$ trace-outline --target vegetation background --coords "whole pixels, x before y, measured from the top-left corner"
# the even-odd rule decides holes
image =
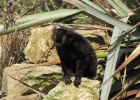
[[[140,49],[139,41],[140,31],[140,0],[1,0],[0,3],[0,46],[0,82],[2,78],[2,73],[5,67],[8,67],[13,64],[17,63],[26,62],[23,52],[28,42],[28,38],[30,34],[29,31],[31,27],[34,27],[46,25],[55,24],[63,26],[67,26],[73,28],[92,29],[96,29],[105,30],[107,35],[112,37],[110,41],[103,47],[97,48],[96,51],[103,50],[100,52],[107,52],[108,54],[102,56],[97,58],[103,58],[107,59],[103,63],[105,72],[103,78],[104,79],[97,79],[101,81],[101,100],[114,99],[124,99],[129,100],[127,99],[136,100],[133,98],[140,98],[140,93],[139,89],[140,83],[139,84],[140,75],[139,70],[140,72],[140,63],[139,59]],[[113,79],[113,84],[112,81],[112,77],[115,76]]]

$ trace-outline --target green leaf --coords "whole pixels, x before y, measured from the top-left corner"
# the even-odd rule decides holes
[[[115,2],[111,0],[107,0],[115,9],[118,13],[116,13],[120,16],[126,16],[128,14],[122,9],[121,8],[121,7],[115,3]],[[117,1],[118,1],[119,0],[117,0]]]
[[[92,2],[88,0],[82,0],[83,2],[91,6],[104,13],[107,13],[103,10],[105,9],[103,9]]]
[[[16,21],[15,26],[12,27],[7,29],[8,30],[4,30],[4,27],[2,26],[0,26],[0,35],[7,34],[13,32],[17,29],[19,30],[24,29],[37,25],[39,25],[52,21],[62,18],[63,18],[67,16],[71,16],[69,15],[75,14],[81,11],[82,10],[68,9],[63,9],[59,10],[47,12],[40,14],[40,13],[38,14],[30,15],[26,17],[19,19]]]
[[[114,48],[110,50],[109,50],[106,64],[104,78],[103,77],[103,82],[104,82],[113,74],[115,70],[116,64],[118,57],[119,52],[121,43],[121,41],[118,41],[117,46],[116,44],[116,48]],[[102,87],[101,94],[101,100],[108,100],[109,95],[112,84],[112,79],[111,79]],[[116,26],[113,31],[113,34],[111,40],[111,44],[112,44],[117,40],[116,36],[117,38],[122,32],[123,31],[118,28]],[[126,22],[127,22],[128,18],[124,18],[123,21]]]
[[[115,4],[119,6],[122,10],[123,11],[127,14],[125,16],[129,15],[133,15],[135,13],[133,11],[126,6],[126,4],[125,4],[120,0],[114,0],[112,1],[116,3]],[[117,8],[116,10],[121,13]],[[109,1],[111,0],[107,0]],[[112,4],[112,6],[113,6],[113,5]]]

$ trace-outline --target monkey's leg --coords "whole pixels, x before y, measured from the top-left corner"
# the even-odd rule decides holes
[[[61,64],[63,72],[64,72],[63,78],[63,82],[64,81],[66,85],[69,84],[73,83],[72,82],[71,78],[73,73],[72,72],[70,68],[63,64]]]
[[[77,88],[81,83],[81,79],[83,76],[83,74],[86,68],[86,62],[83,60],[78,60],[76,63],[76,72],[75,77],[74,84]]]

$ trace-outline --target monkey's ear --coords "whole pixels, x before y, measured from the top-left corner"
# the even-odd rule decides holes
[[[64,28],[59,28],[56,30],[60,32],[58,33],[62,33],[67,34],[68,32],[68,30]]]
[[[57,31],[57,27],[58,26],[54,25],[53,32],[53,34],[56,34],[58,30]]]

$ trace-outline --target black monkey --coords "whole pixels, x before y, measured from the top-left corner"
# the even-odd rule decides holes
[[[96,75],[97,67],[97,60],[95,52],[90,44],[87,40],[86,38],[85,38],[79,34],[65,27],[56,28],[56,26],[53,30],[52,39],[56,48],[58,54],[61,61],[61,63],[62,71],[64,72],[63,81],[67,84],[71,84],[72,81],[71,80],[72,75],[75,74],[74,86],[75,85],[77,88],[81,83],[81,79],[82,77],[86,77],[91,79],[92,78]]]

